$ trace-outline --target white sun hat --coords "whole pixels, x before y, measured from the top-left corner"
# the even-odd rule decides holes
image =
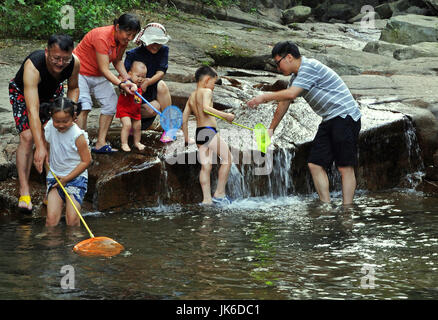
[[[153,43],[166,44],[171,38],[167,33],[165,27],[158,23],[149,23],[146,27],[141,30],[134,39],[134,42],[138,45],[145,44],[143,45],[147,46]]]

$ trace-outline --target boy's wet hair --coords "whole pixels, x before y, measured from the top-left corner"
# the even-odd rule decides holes
[[[208,66],[202,66],[198,68],[195,73],[195,81],[198,82],[205,76],[209,76],[213,78],[217,77],[218,76],[217,73],[212,67]]]
[[[296,44],[291,41],[283,41],[277,43],[272,50],[271,55],[273,59],[275,56],[279,56],[283,57],[287,55],[287,54],[291,54],[293,57],[297,59],[301,57],[301,55],[299,49]]]
[[[74,43],[72,38],[68,35],[62,34],[54,34],[49,37],[47,46],[49,49],[53,47],[53,45],[57,44],[62,51],[68,52],[73,51],[74,47]]]
[[[77,103],[68,98],[64,97],[58,97],[52,102],[45,102],[40,105],[40,119],[49,118],[54,114],[60,111],[62,111],[69,114],[73,117],[78,116],[82,109],[81,103]]]

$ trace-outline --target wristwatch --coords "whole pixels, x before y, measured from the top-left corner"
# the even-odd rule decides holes
[[[122,84],[127,82],[127,80],[123,81],[121,81],[118,85],[119,88],[122,89],[121,86]]]

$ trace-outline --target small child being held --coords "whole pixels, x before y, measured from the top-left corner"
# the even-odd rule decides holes
[[[197,83],[197,88],[190,96],[186,104],[183,114],[183,130],[186,144],[193,142],[188,136],[188,117],[192,114],[196,116],[197,126],[195,139],[199,152],[199,157],[201,164],[201,169],[199,179],[203,195],[203,199],[202,204],[229,204],[230,200],[225,193],[225,189],[232,163],[232,155],[226,142],[220,136],[217,130],[216,119],[203,111],[206,110],[222,117],[231,122],[235,119],[233,114],[220,111],[213,108],[213,91],[218,77],[216,71],[212,68],[208,66],[199,67],[195,74],[195,79]],[[212,198],[211,194],[210,179],[210,174],[212,167],[213,156],[221,158],[221,163],[218,174],[218,179],[217,188]]]
[[[120,118],[122,124],[121,135],[121,149],[126,152],[130,152],[131,150],[128,144],[128,139],[131,129],[133,130],[134,146],[141,151],[146,147],[140,142],[141,138],[141,99],[135,95],[126,94],[120,93],[117,105],[116,118]],[[128,73],[131,81],[139,87],[138,93],[143,94],[140,86],[146,77],[147,71],[146,65],[139,61],[134,61],[131,66],[131,68]]]
[[[74,102],[67,98],[59,97],[49,104],[48,109],[51,117],[44,129],[45,138],[48,144],[49,154],[49,166],[69,194],[78,210],[80,210],[84,196],[87,190],[88,180],[88,174],[87,169],[92,160],[89,148],[88,134],[77,125],[75,121],[81,110],[81,105]],[[80,220],[70,201],[66,201],[66,197],[64,192],[55,179],[50,170],[48,170],[47,178],[47,209],[46,226],[56,226],[60,220],[64,205],[66,206],[66,223],[70,226],[80,226]]]

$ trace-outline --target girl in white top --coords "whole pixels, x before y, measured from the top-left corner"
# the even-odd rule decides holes
[[[91,162],[91,154],[88,146],[89,142],[87,133],[83,130],[74,122],[81,110],[81,105],[74,102],[67,98],[61,97],[50,103],[49,110],[51,118],[44,129],[45,134],[45,138],[49,146],[49,164],[51,169],[69,194],[76,206],[79,211],[84,197],[87,190],[88,177],[87,168]],[[64,204],[66,205],[66,223],[70,226],[80,226],[80,220],[71,203],[67,201],[64,192],[58,184],[50,171],[51,170],[47,170],[47,197],[48,201],[47,208],[46,226],[56,226],[60,220]]]

